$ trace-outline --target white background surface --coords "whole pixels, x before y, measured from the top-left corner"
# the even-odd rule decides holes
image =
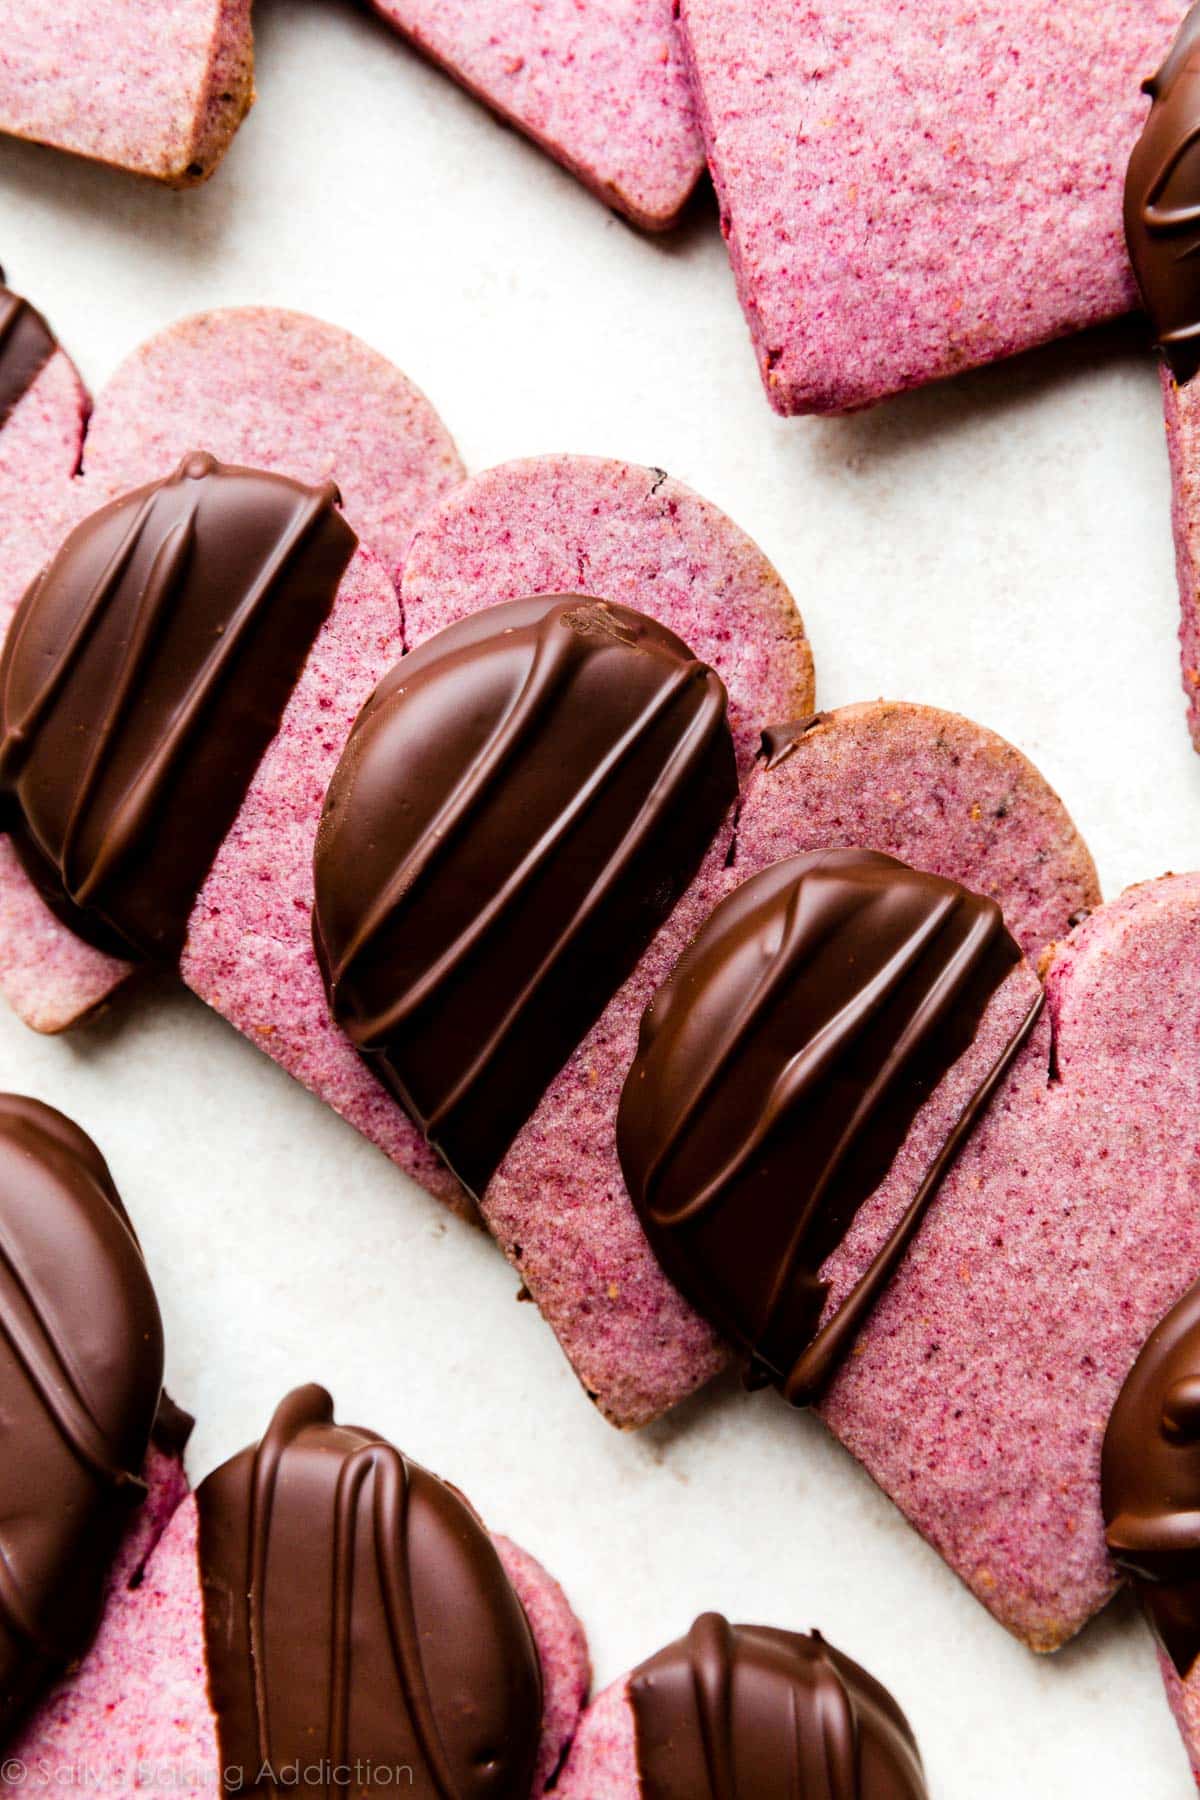
[[[822,705],[886,695],[955,707],[1012,737],[1058,786],[1090,841],[1109,897],[1133,880],[1200,863],[1200,768],[1188,746],[1178,683],[1167,470],[1155,373],[1138,329],[1126,326],[840,422],[778,421],[765,407],[709,200],[670,242],[644,240],[351,5],[332,0],[258,0],[259,103],[209,187],[178,196],[45,151],[0,140],[0,252],[13,284],[45,310],[94,389],[139,340],[183,313],[228,303],[276,301],[353,328],[406,369],[440,409],[472,469],[528,452],[583,450],[663,465],[723,506],[766,547],[796,594],[814,645]],[[109,1157],[146,1247],[167,1322],[169,1385],[199,1417],[190,1460],[194,1479],[260,1432],[284,1388],[313,1377],[331,1386],[343,1417],[379,1428],[467,1490],[490,1522],[520,1538],[564,1581],[590,1634],[600,1684],[683,1630],[702,1607],[800,1628],[815,1624],[894,1688],[917,1727],[937,1800],[1182,1800],[1191,1785],[1140,1620],[1120,1604],[1053,1662],[1039,1662],[998,1628],[823,1431],[768,1397],[719,1388],[638,1437],[622,1438],[593,1415],[535,1309],[514,1304],[515,1279],[487,1240],[451,1219],[202,1006],[162,982],[72,1039],[43,1042],[0,1013],[0,1083],[54,1100],[92,1131]]]

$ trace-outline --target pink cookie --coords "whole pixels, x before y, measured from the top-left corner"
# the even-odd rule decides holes
[[[164,1538],[169,1540],[178,1515],[192,1515],[195,1503],[184,1504],[190,1496],[179,1449],[152,1447],[143,1472],[148,1492],[132,1521],[109,1579],[103,1616],[91,1646],[67,1676],[50,1689],[6,1747],[8,1754],[24,1762],[30,1771],[36,1771],[39,1758],[48,1757],[54,1764],[71,1761],[85,1721],[99,1720],[109,1692],[113,1640],[119,1640],[143,1593],[146,1568]]]
[[[1183,0],[1068,0],[1048,10],[1033,0],[991,0],[965,9],[954,0],[902,0],[891,6],[850,11],[824,0],[682,0],[681,13],[704,134],[738,286],[770,404],[782,414],[842,412],[1114,317],[1137,304],[1122,235],[1121,198],[1126,161],[1147,109],[1138,85],[1158,65],[1185,10]]]
[[[161,0],[151,8],[136,0],[113,0],[91,16],[51,0],[25,0],[7,13],[0,55],[0,129],[177,186],[204,181],[220,161],[254,98],[250,0]]]
[[[770,1628],[733,1624],[712,1613],[699,1617],[689,1633],[604,1690],[586,1709],[555,1793],[564,1800],[637,1800],[647,1792],[856,1796],[856,1800],[926,1800],[925,1780],[912,1728],[891,1695],[863,1669],[813,1633],[807,1636]],[[719,1771],[733,1780],[719,1785]]]
[[[823,1419],[1002,1623],[1039,1651],[1058,1648],[1106,1602],[1117,1581],[1105,1548],[1099,1489],[1099,1454],[1107,1413],[1150,1327],[1200,1269],[1200,1236],[1190,1123],[1200,1094],[1200,998],[1192,974],[1200,941],[1200,876],[1181,876],[1146,884],[1094,913],[1054,951],[1047,975],[1048,1016],[950,1172],[919,1236],[819,1407]],[[840,1280],[839,1251],[825,1272]]]
[[[372,0],[379,13],[506,121],[526,133],[615,209],[649,231],[666,230],[675,223],[705,166],[673,5],[664,0],[540,0],[532,7],[523,0]]]
[[[212,1539],[205,1536],[206,1499],[246,1452],[179,1507],[138,1584],[116,1590],[93,1649],[72,1683],[53,1695],[9,1750],[29,1768],[103,1767],[123,1773],[114,1786],[134,1787],[134,1770],[142,1770],[142,1785],[162,1785],[200,1800],[222,1793],[221,1771],[233,1766],[225,1756],[215,1694],[230,1696],[230,1715],[236,1711],[224,1662],[214,1678],[205,1618],[205,1582],[218,1609],[222,1518],[215,1519]],[[410,1482],[421,1482],[419,1538],[397,1540],[402,1556],[419,1564],[441,1505],[450,1509],[459,1529],[480,1539],[471,1552],[484,1579],[505,1585],[527,1620],[541,1677],[541,1724],[532,1794],[543,1794],[571,1742],[587,1693],[590,1671],[585,1637],[559,1586],[529,1554],[499,1537],[489,1541],[459,1495],[408,1465]],[[326,1456],[349,1460],[357,1441],[368,1456],[370,1435],[328,1426]],[[299,1487],[312,1472],[291,1473],[285,1454],[276,1492],[303,1508],[317,1503]],[[305,1539],[314,1564],[328,1559],[323,1511]],[[436,1633],[425,1632],[420,1653],[428,1669],[439,1666]],[[271,1711],[278,1739],[280,1715],[287,1715],[290,1694],[277,1686]],[[278,1556],[290,1555],[284,1528],[273,1515],[269,1531]],[[379,1662],[366,1654],[356,1678],[365,1687],[377,1676]],[[323,1590],[310,1621],[315,1634],[327,1633]],[[463,1579],[471,1563],[450,1561],[442,1580]],[[373,1623],[364,1597],[360,1632],[369,1633]],[[302,1576],[293,1593],[297,1608],[307,1604]],[[454,1651],[466,1673],[468,1647],[459,1642]],[[351,1741],[344,1760],[366,1759]],[[502,1612],[506,1597],[498,1588],[492,1605]],[[456,1597],[453,1587],[447,1597],[447,1623]],[[378,1785],[366,1777],[361,1791],[373,1793]],[[268,1659],[265,1679],[271,1681],[276,1671]],[[243,1764],[249,1786],[254,1771]]]
[[[73,519],[76,501],[71,480],[79,467],[90,400],[71,361],[57,345],[29,387],[3,381],[12,325],[0,345],[0,387],[9,393],[12,406],[0,409],[0,515],[4,520],[4,556],[0,563],[0,633],[5,631],[23,592],[57,547]],[[124,977],[124,966],[75,938],[50,915],[17,866],[8,839],[0,837],[0,992],[27,1023],[40,1030],[57,1031],[83,1017]],[[0,306],[11,319],[12,308],[28,306],[0,284]]]

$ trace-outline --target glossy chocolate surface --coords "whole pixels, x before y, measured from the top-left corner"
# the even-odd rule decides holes
[[[801,1635],[764,1627],[731,1624],[711,1612],[698,1618],[688,1635],[660,1651],[630,1676],[629,1695],[634,1714],[641,1800],[837,1800],[927,1800],[920,1755],[908,1721],[887,1690],[850,1659],[826,1644],[819,1634]]]
[[[336,508],[336,488],[311,489],[279,476],[224,466],[195,453],[168,479],[125,496],[83,521],[26,595],[10,629],[0,667],[0,789],[4,822],[28,871],[54,911],[79,934],[115,954],[174,962],[182,949],[192,905],[268,747],[357,542]]]
[[[335,1017],[467,1187],[480,1194],[507,1147],[687,886],[737,793],[724,686],[671,632],[632,609],[577,597],[539,597],[488,608],[443,631],[397,665],[361,714],[329,792],[317,846],[315,940]]]
[[[45,319],[26,301],[4,286],[4,271],[0,269],[0,428],[32,386],[43,368],[58,348],[56,339]]]

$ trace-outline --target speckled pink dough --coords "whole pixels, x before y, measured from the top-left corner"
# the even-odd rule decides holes
[[[209,1703],[203,1609],[198,1558],[198,1516],[194,1498],[188,1498],[173,1514],[138,1586],[115,1588],[94,1645],[77,1672],[50,1697],[8,1752],[24,1761],[33,1776],[40,1769],[100,1768],[113,1772],[103,1791],[130,1791],[137,1785],[164,1789],[192,1800],[213,1800],[222,1792],[216,1719]],[[586,1693],[589,1673],[585,1638],[559,1587],[530,1555],[500,1538],[496,1547],[530,1619],[542,1664],[546,1703],[543,1747],[534,1795],[542,1794],[546,1771],[552,1771],[573,1734]]]
[[[722,676],[729,694],[730,720],[743,772],[750,766],[764,720],[806,713],[813,705],[813,660],[793,598],[761,550],[721,510],[660,470],[599,458],[549,455],[501,465],[461,485],[432,512],[413,540],[401,588],[409,646],[484,606],[529,594],[583,593],[636,607],[665,623]]]
[[[6,1755],[25,1761],[32,1785],[55,1786],[51,1780],[38,1780],[43,1768],[68,1768],[77,1762],[95,1762],[107,1768],[139,1753],[113,1733],[106,1709],[123,1670],[135,1658],[140,1637],[143,1602],[153,1604],[153,1583],[137,1579],[151,1557],[155,1568],[180,1519],[194,1518],[194,1505],[184,1504],[188,1488],[181,1461],[152,1447],[144,1469],[149,1491],[133,1520],[110,1577],[105,1611],[93,1643],[77,1667],[47,1695],[15,1739],[6,1746]],[[161,1673],[161,1693],[170,1696],[175,1632],[165,1634],[152,1663]],[[106,1783],[106,1790],[134,1786],[131,1781]],[[168,1714],[171,1701],[161,1709]],[[61,1786],[86,1784],[63,1782]]]
[[[604,1690],[585,1710],[555,1793],[556,1800],[638,1800],[641,1790],[637,1759],[634,1713],[628,1695],[628,1677],[623,1677]]]
[[[860,841],[918,863],[935,861],[940,871],[978,889],[995,883],[1033,949],[1067,928],[1072,913],[1100,898],[1089,858],[1055,796],[1013,748],[978,726],[931,709],[874,706],[834,714],[774,775],[757,777],[748,790],[732,870],[718,849],[633,976],[557,1079],[490,1184],[480,1210],[520,1273],[591,1396],[614,1423],[636,1427],[671,1407],[723,1366],[727,1351],[661,1273],[625,1193],[616,1156],[613,1123],[644,1007],[722,895],[758,868],[803,849],[824,847],[834,806],[852,807]],[[898,1209],[914,1181],[914,1170],[961,1100],[972,1064],[965,1058],[958,1076],[914,1135],[879,1197],[880,1207]],[[811,808],[807,763],[820,743],[827,782],[824,805]],[[1007,809],[981,830],[974,806],[1007,795]],[[849,1247],[850,1262],[826,1265],[844,1284],[866,1240]],[[978,1051],[999,1047],[981,1035]],[[863,746],[863,768],[853,751]]]
[[[1147,108],[1139,84],[1159,64],[1187,7],[1181,0],[979,0],[900,0],[874,7],[822,0],[682,0],[681,12],[704,134],[740,295],[770,403],[782,414],[844,411],[1110,318],[1130,309],[1137,298],[1124,247],[1120,204],[1125,166]]]
[[[1172,517],[1181,608],[1180,637],[1183,688],[1187,699],[1189,728],[1194,746],[1200,751],[1200,382],[1194,381],[1180,388],[1165,361],[1160,370],[1172,481]]]
[[[543,1733],[533,1792],[540,1795],[550,1785],[576,1732],[591,1683],[590,1659],[584,1629],[572,1610],[561,1587],[531,1555],[503,1536],[494,1535],[494,1542],[506,1572],[527,1614],[538,1649],[543,1677]]]
[[[540,0],[532,7],[527,0],[371,0],[379,13],[481,100],[545,149],[609,204],[647,230],[664,230],[676,222],[704,167],[704,156],[671,0]]]
[[[64,149],[175,185],[187,185],[206,178],[220,160],[254,98],[250,0],[107,0],[101,9],[64,6],[60,0],[25,0],[6,9],[0,53],[0,130]]]

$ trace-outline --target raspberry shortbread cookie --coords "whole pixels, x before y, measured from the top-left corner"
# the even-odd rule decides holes
[[[918,1749],[909,1723],[891,1695],[861,1667],[813,1633],[804,1635],[762,1626],[734,1625],[712,1613],[700,1616],[686,1636],[669,1645],[599,1695],[585,1713],[555,1793],[568,1800],[755,1800],[768,1795],[819,1795],[826,1800],[926,1800],[927,1792]]]
[[[116,1611],[186,1490],[180,1458],[190,1421],[162,1397],[162,1333],[157,1304],[138,1243],[99,1150],[81,1130],[57,1111],[32,1099],[0,1094],[0,1412],[3,1422],[0,1618],[0,1733],[9,1745],[51,1683],[70,1669],[69,1685],[87,1668],[98,1621]]]
[[[368,1430],[335,1424],[329,1395],[310,1385],[285,1398],[261,1441],[218,1468],[177,1512],[136,1590],[110,1611],[95,1646],[77,1702],[36,1718],[16,1748],[27,1765],[147,1769],[146,1785],[167,1783],[200,1797],[288,1788],[308,1796],[346,1786],[366,1795],[396,1790],[529,1799],[544,1792],[570,1743],[589,1684],[584,1635],[558,1586],[526,1552],[489,1535],[464,1497]]]
[[[680,0],[700,116],[738,286],[769,400],[783,414],[844,411],[1114,317],[1137,301],[1121,235],[1121,180],[1145,107],[1136,90],[1185,12],[1180,0],[1067,0],[1049,9],[1031,0],[987,0],[965,9],[954,0],[910,0],[872,11],[829,0]]]
[[[702,171],[704,158],[673,0],[543,0],[533,7],[524,0],[371,0],[379,14],[506,120],[527,134],[609,204],[645,229],[666,230],[677,220]]]
[[[205,180],[220,161],[254,98],[250,0],[158,0],[152,8],[136,0],[110,0],[101,8],[82,9],[48,0],[26,0],[7,11],[0,62],[0,131],[60,148],[179,187]]]

